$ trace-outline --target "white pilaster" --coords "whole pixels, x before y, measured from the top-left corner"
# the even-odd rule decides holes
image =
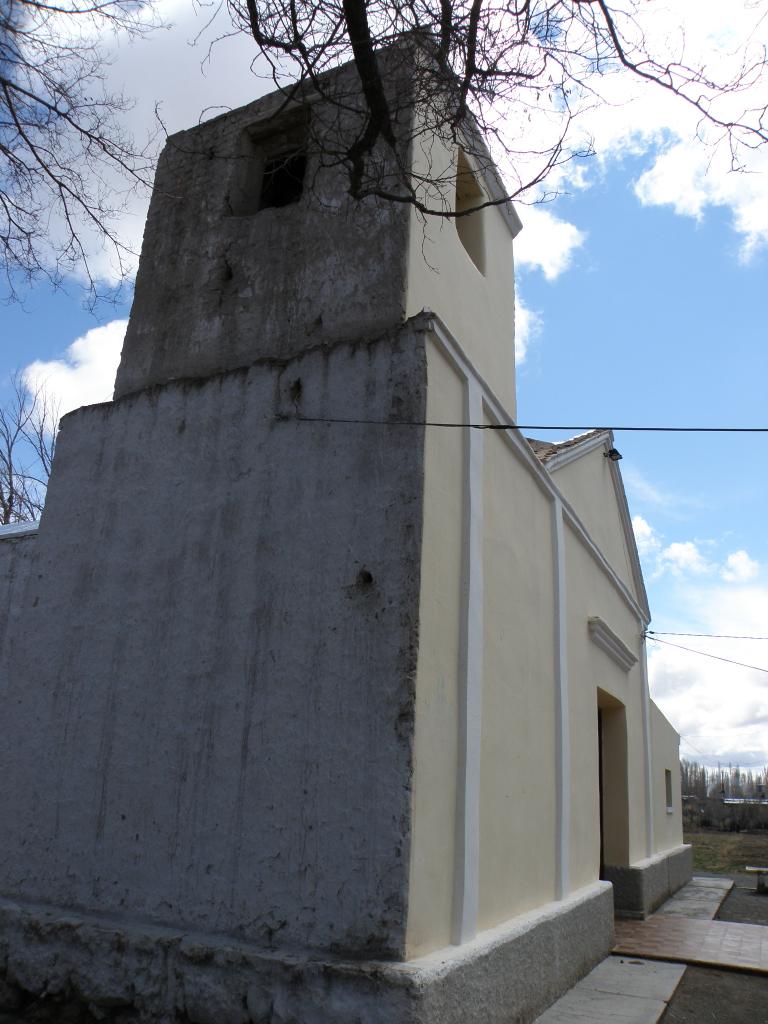
[[[460,731],[457,814],[456,883],[454,914],[454,942],[458,944],[471,940],[477,934],[479,882],[479,825],[483,652],[483,536],[484,440],[482,430],[467,428],[465,432],[465,462],[463,528],[462,632],[460,652],[460,678],[463,684]],[[468,377],[466,394],[468,423],[482,423],[484,414],[482,390],[476,379]]]
[[[555,689],[556,773],[556,877],[555,884],[556,898],[560,900],[568,896],[570,889],[569,867],[570,861],[571,786],[571,767],[567,645],[567,616],[565,550],[563,506],[559,497],[554,497],[551,505],[554,564],[555,604],[555,634],[554,639],[556,684]]]
[[[646,829],[646,856],[651,857],[655,851],[655,844],[653,814],[653,776],[652,751],[650,729],[650,701],[647,668],[647,653],[645,635],[641,639],[641,653],[640,657],[642,688],[642,719],[645,759],[645,807]]]

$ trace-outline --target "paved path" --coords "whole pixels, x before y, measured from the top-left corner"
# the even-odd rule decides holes
[[[629,956],[615,955],[607,958],[536,1020],[535,1024],[656,1024],[666,1011],[685,972],[684,961],[678,956],[658,957],[678,962],[654,962],[654,954],[639,953],[632,949]],[[647,921],[616,921],[617,938],[621,936],[624,925],[642,927],[653,921],[659,921],[662,927],[709,925],[734,884],[727,878],[696,877],[671,898]],[[614,953],[625,952],[618,945]]]
[[[617,921],[615,953],[682,963],[749,971],[768,975],[768,930],[765,926],[721,921],[694,920],[668,915],[657,914],[644,921]]]
[[[646,921],[617,921],[614,953],[680,963],[740,970],[768,975],[768,928],[761,925],[712,920],[734,883],[728,878],[696,877]]]
[[[723,902],[735,885],[730,878],[716,878],[708,876],[695,877],[661,906],[653,917],[660,915],[709,920],[715,918]]]

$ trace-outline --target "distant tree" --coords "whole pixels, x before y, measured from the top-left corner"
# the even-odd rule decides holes
[[[768,766],[762,769],[742,771],[739,766],[729,765],[727,769],[719,765],[714,769],[708,769],[693,761],[681,759],[681,776],[683,784],[683,795],[696,796],[696,801],[688,801],[684,809],[685,828],[711,828],[723,831],[736,831],[754,829],[768,829]],[[726,804],[725,799],[738,798],[747,799],[746,803]]]
[[[695,796],[701,799],[706,798],[708,785],[707,778],[707,770],[696,762],[683,758],[680,763],[681,771],[681,791],[684,796]]]
[[[20,375],[13,377],[11,399],[0,410],[0,525],[37,520],[42,512],[55,449],[58,414],[57,406],[42,388],[31,390]]]
[[[95,243],[110,250],[117,274],[126,271],[126,250],[116,230],[127,189],[147,184],[153,164],[120,126],[120,116],[128,106],[124,97],[108,92],[104,82],[105,58],[103,45],[109,33],[142,33],[150,27],[145,0],[0,0],[0,264],[6,297],[16,297],[20,283],[42,275],[57,283],[63,275],[75,271],[94,289],[96,282],[89,257]]]
[[[357,198],[373,195],[412,204],[426,213],[456,216],[488,203],[489,196],[478,196],[474,205],[444,197],[456,194],[444,187],[456,173],[437,158],[414,177],[404,152],[397,97],[391,83],[399,78],[414,88],[420,112],[409,141],[417,141],[422,130],[465,149],[476,166],[488,158],[471,126],[476,124],[516,178],[510,184],[509,198],[543,186],[555,167],[591,149],[571,133],[572,123],[586,107],[603,102],[601,93],[611,76],[621,74],[645,81],[692,109],[701,129],[729,145],[734,169],[740,168],[741,153],[768,142],[765,102],[756,105],[745,94],[765,78],[766,53],[744,40],[744,57],[736,72],[720,79],[706,66],[687,62],[686,36],[650,43],[650,31],[661,5],[657,0],[623,0],[622,4],[600,0],[313,0],[227,0],[234,25],[252,37],[260,55],[270,63],[273,79],[289,96],[307,86],[359,118],[353,136],[341,140],[326,131],[316,140],[326,161],[345,167],[351,194]],[[360,95],[338,90],[321,72],[353,59]],[[757,22],[767,3],[757,0],[752,4]],[[399,173],[393,181],[390,157],[399,162]],[[541,126],[549,126],[549,137],[542,142]]]

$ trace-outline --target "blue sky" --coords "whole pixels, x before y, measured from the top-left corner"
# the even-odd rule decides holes
[[[638,157],[618,160],[593,176],[594,184],[556,202],[553,212],[579,228],[585,236],[565,271],[548,281],[538,267],[522,266],[517,275],[522,300],[539,320],[518,375],[518,418],[521,423],[596,425],[701,426],[767,426],[768,336],[764,297],[768,294],[768,250],[759,247],[745,262],[729,208],[708,207],[699,219],[678,214],[669,206],[643,206],[633,188],[648,162]],[[619,431],[615,435],[631,511],[637,524],[655,630],[768,636],[768,545],[765,511],[768,500],[768,435],[640,434]],[[682,753],[711,763],[733,760],[747,766],[768,762],[768,676],[671,648],[649,645],[653,695],[683,734]],[[768,669],[768,643],[668,636],[668,641]]]
[[[562,174],[558,184],[567,194],[545,208],[519,208],[525,226],[517,248],[519,313],[518,417],[521,423],[593,425],[767,426],[768,354],[765,297],[768,292],[768,170],[761,156],[749,176],[730,175],[695,143],[688,124],[653,97],[630,97],[632,117],[623,106],[596,111],[590,127],[602,147],[594,164]],[[656,631],[768,635],[768,543],[765,526],[768,435],[618,434],[615,439],[640,546]],[[75,282],[64,291],[33,288],[22,306],[0,307],[0,399],[12,370],[31,366],[60,394],[65,407],[107,398],[128,310],[128,300],[88,312]],[[768,763],[768,673],[744,669],[668,647],[650,650],[651,691],[683,736],[682,753],[710,763],[734,761],[744,766]],[[182,23],[152,40],[118,50],[112,74],[121,85],[139,87],[132,128],[147,127],[157,98],[172,131],[196,122],[202,108],[212,104],[240,105],[266,89],[247,73],[251,51],[245,39],[229,41],[201,74],[201,52],[187,45],[197,30],[179,0],[166,0],[167,11]],[[667,637],[673,642],[768,669],[768,642]],[[137,202],[128,228],[137,242],[145,206]],[[719,5],[700,0],[695,7],[701,18]],[[171,62],[177,71],[171,84],[164,72]]]

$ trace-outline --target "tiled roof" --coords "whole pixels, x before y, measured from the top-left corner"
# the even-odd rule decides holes
[[[526,440],[541,463],[546,464],[550,459],[568,449],[580,444],[589,439],[608,432],[602,429],[594,429],[559,442],[551,442],[528,437]]]

